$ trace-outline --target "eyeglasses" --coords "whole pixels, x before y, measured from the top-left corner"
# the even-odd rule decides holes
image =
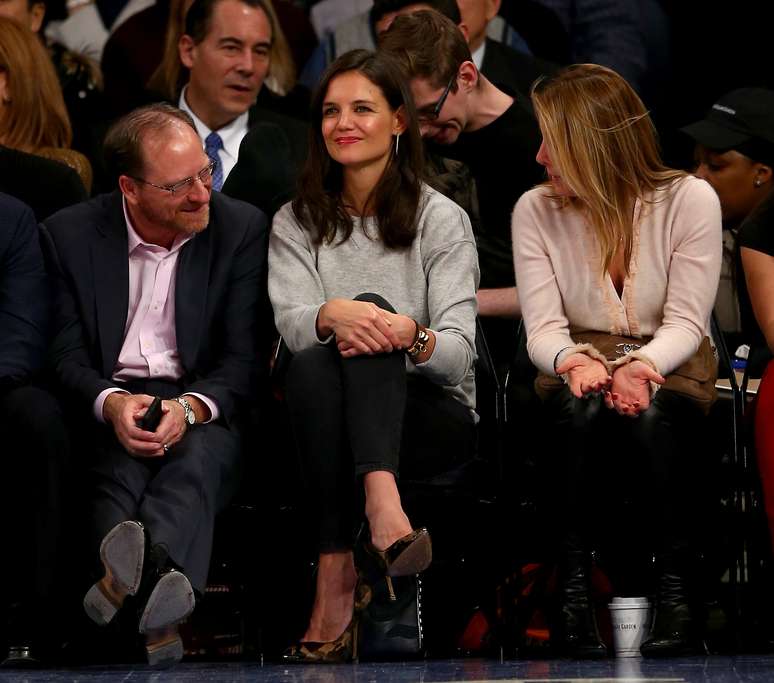
[[[452,85],[456,82],[458,72],[456,69],[445,88],[441,96],[432,108],[428,111],[420,112],[418,116],[421,121],[435,121],[439,116],[442,110],[446,100],[451,90]]]
[[[145,180],[141,178],[132,176],[135,181],[169,192],[173,196],[182,191],[188,192],[194,185],[197,179],[206,185],[211,179],[218,162],[212,159],[211,162],[195,175],[184,179],[170,185],[159,185]]]

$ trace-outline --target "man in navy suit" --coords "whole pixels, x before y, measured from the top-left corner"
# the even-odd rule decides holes
[[[11,651],[3,666],[29,665],[46,652],[57,629],[54,621],[61,610],[56,597],[57,555],[60,539],[62,512],[63,475],[67,470],[69,444],[59,405],[53,396],[43,388],[41,377],[46,349],[50,309],[48,285],[40,246],[38,225],[31,208],[9,195],[0,193],[0,442],[3,455],[3,473],[0,490],[0,516],[3,536],[13,549],[0,569],[0,660],[6,648]],[[44,621],[38,618],[43,604],[51,610],[52,616]]]
[[[97,451],[94,463],[94,523],[104,575],[87,593],[83,604],[89,616],[100,625],[110,621],[129,595],[136,595],[141,609],[138,629],[145,634],[148,659],[153,664],[178,662],[183,652],[176,625],[194,609],[195,593],[204,591],[210,558],[214,517],[233,494],[239,476],[240,423],[249,409],[259,383],[258,316],[265,290],[267,226],[265,216],[256,208],[211,191],[215,160],[207,157],[189,115],[169,105],[155,104],[133,111],[113,126],[105,141],[105,154],[120,190],[61,211],[45,222],[57,264],[55,336],[52,353],[57,378],[83,416],[90,416]],[[159,425],[143,429],[138,423],[156,397],[163,398]]]
[[[293,100],[274,95],[263,82],[268,76],[272,58],[277,56],[275,43],[278,30],[271,6],[266,0],[193,0],[186,14],[184,30],[178,44],[180,65],[187,78],[177,101],[178,106],[190,115],[209,155],[220,160],[221,164],[213,179],[213,188],[220,191],[244,151],[244,143],[265,154],[250,172],[259,176],[258,185],[268,185],[274,193],[292,192],[297,166],[305,158],[307,146],[307,128],[305,124],[282,113],[283,104]],[[305,104],[298,115],[305,116],[309,104]],[[279,167],[279,177],[274,177]]]
[[[7,194],[0,193],[0,331],[0,392],[3,396],[12,389],[25,384],[40,371],[45,356],[49,306],[46,276],[40,246],[37,222],[30,207]]]

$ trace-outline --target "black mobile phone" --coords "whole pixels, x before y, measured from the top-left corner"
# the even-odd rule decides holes
[[[161,420],[162,414],[162,399],[156,396],[144,414],[137,422],[138,428],[151,432],[155,432]]]

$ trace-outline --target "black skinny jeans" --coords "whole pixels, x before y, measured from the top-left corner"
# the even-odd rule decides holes
[[[700,435],[705,417],[690,400],[667,390],[658,390],[648,410],[634,418],[621,416],[606,407],[600,396],[584,399],[575,398],[566,385],[547,401],[551,429],[557,440],[555,473],[557,521],[566,551],[584,549],[590,536],[604,527],[611,527],[617,514],[616,498],[634,496],[651,537],[651,549],[661,553],[686,547],[692,535],[696,493],[694,464],[704,443]]]
[[[305,349],[292,357],[286,380],[285,393],[292,427],[299,452],[306,487],[311,497],[310,506],[319,523],[319,550],[324,553],[352,548],[356,528],[363,515],[355,507],[363,499],[359,487],[362,475],[375,471],[399,472],[409,478],[422,478],[449,470],[475,456],[476,432],[471,412],[438,386],[419,376],[407,376],[404,351],[343,359],[334,343]],[[385,310],[394,310],[378,295],[361,295],[356,299],[372,301]]]

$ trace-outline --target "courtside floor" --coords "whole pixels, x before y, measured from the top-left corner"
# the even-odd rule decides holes
[[[563,660],[519,661],[463,660],[432,660],[409,663],[363,663],[352,665],[322,666],[286,666],[277,664],[243,663],[183,663],[168,671],[155,671],[140,667],[102,667],[32,671],[0,671],[0,682],[17,683],[52,681],[85,683],[95,681],[138,683],[155,683],[201,681],[224,681],[271,683],[368,683],[380,681],[395,683],[441,683],[461,681],[482,683],[491,681],[536,683],[540,681],[600,683],[611,681],[651,681],[659,683],[719,683],[774,682],[774,655],[752,656],[731,657],[713,656],[658,661],[635,659],[613,659],[600,662],[578,662]]]

